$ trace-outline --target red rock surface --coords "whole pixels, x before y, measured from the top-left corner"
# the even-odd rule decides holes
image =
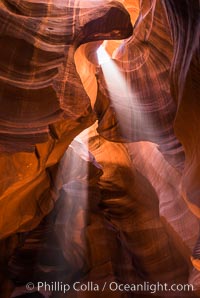
[[[59,281],[71,284],[76,281],[97,283],[101,285],[106,282],[132,283],[153,282],[183,284],[189,281],[195,284],[195,292],[158,292],[156,297],[197,297],[200,283],[198,247],[200,207],[199,162],[200,117],[199,102],[199,4],[197,0],[150,0],[134,1],[84,0],[80,1],[44,0],[1,0],[0,8],[0,166],[0,296],[4,298],[11,297],[37,297],[35,293],[24,296],[26,283],[42,281],[50,282]],[[49,297],[154,297],[150,292],[112,292],[108,290],[102,293],[70,291],[67,296],[61,293],[48,293]],[[112,59],[98,66],[97,50],[104,40],[109,40],[104,46]]]

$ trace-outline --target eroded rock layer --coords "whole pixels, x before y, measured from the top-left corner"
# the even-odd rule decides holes
[[[196,297],[200,288],[199,223],[199,117],[199,43],[200,9],[198,0],[164,0],[120,1],[98,0],[65,1],[59,0],[1,0],[0,5],[0,121],[0,227],[0,294],[1,298],[14,297],[113,297]],[[31,293],[26,290],[26,282],[53,282],[58,281],[72,285],[76,281],[83,283],[93,282],[102,287],[105,281],[125,284],[150,283],[184,284],[190,281],[194,286],[194,291],[175,291],[169,295],[169,291],[145,292],[113,292],[108,289],[103,293],[71,291],[66,294],[51,290]],[[101,46],[104,57],[100,57],[97,51]]]
[[[82,43],[92,40],[97,40],[106,38],[123,38],[129,36],[132,31],[129,15],[120,3],[108,2],[106,6],[101,1],[90,6],[90,2],[83,1],[79,4],[72,5],[70,1],[41,1],[37,2],[31,1],[2,1],[0,5],[1,23],[1,56],[0,60],[1,66],[1,110],[0,114],[1,128],[1,162],[2,168],[6,168],[8,172],[7,177],[2,170],[1,174],[2,188],[2,197],[0,205],[3,212],[0,223],[2,239],[15,232],[24,231],[37,224],[43,215],[49,212],[52,207],[52,201],[50,192],[50,181],[47,168],[57,163],[73,139],[79,132],[93,123],[96,117],[91,107],[89,98],[83,87],[74,62],[74,54],[77,47]],[[120,26],[110,20],[116,15],[121,19]],[[20,207],[21,213],[15,213]],[[5,215],[8,208],[10,215]],[[31,199],[27,202],[27,197]]]

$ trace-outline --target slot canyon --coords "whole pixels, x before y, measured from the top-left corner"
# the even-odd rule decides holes
[[[0,225],[0,298],[146,298],[150,297],[167,298],[200,298],[200,101],[199,73],[200,69],[200,4],[198,0],[0,0]]]

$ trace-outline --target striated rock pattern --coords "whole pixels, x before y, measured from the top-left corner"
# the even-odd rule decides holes
[[[99,93],[97,98],[96,109],[100,119],[98,131],[101,135],[107,139],[118,141],[141,141],[145,140],[152,141],[159,144],[161,150],[169,160],[175,158],[176,167],[184,159],[183,152],[180,144],[174,134],[173,122],[175,118],[177,106],[171,94],[169,77],[172,64],[173,52],[173,42],[171,36],[170,28],[165,11],[165,6],[159,1],[149,1],[149,7],[144,0],[138,19],[135,25],[133,36],[118,49],[115,53],[115,61],[118,70],[122,77],[126,77],[126,85],[130,90],[129,100],[126,99],[127,94],[122,95],[120,92],[120,86],[116,87],[113,82],[112,96],[117,103],[123,100],[123,107],[119,107],[121,117],[125,123],[125,133],[121,132],[119,117],[115,117],[115,111],[113,114],[113,104],[109,103],[109,91],[106,87],[106,83],[100,83],[105,80],[101,71],[99,74]]]
[[[1,110],[0,114],[1,128],[1,165],[8,173],[5,178],[5,172],[1,171],[1,196],[0,205],[2,212],[0,223],[1,238],[5,238],[14,232],[24,231],[37,224],[41,217],[53,207],[51,198],[50,181],[47,168],[57,163],[75,136],[82,130],[93,123],[96,117],[91,107],[90,100],[82,85],[81,80],[76,70],[74,55],[76,48],[82,43],[92,40],[97,40],[106,38],[124,38],[130,35],[132,31],[129,15],[120,3],[108,2],[107,7],[100,1],[90,7],[88,1],[81,1],[81,5],[77,4],[72,5],[70,1],[1,1],[0,5],[1,25],[0,33],[1,39],[1,56],[0,60],[1,70],[1,82],[2,86],[0,90]],[[116,14],[121,20],[120,27],[109,20]],[[3,216],[7,213],[9,209],[9,215]],[[15,213],[20,208],[21,212]],[[29,203],[27,197],[31,198]]]
[[[96,154],[97,160],[101,165],[101,169],[91,155],[87,156],[84,146],[74,141],[61,161],[59,167],[60,175],[54,188],[61,194],[54,209],[41,223],[35,230],[27,234],[23,245],[16,250],[9,262],[9,271],[16,286],[13,297],[25,292],[24,284],[31,280],[36,283],[40,281],[50,282],[59,280],[72,285],[76,280],[85,283],[92,281],[101,285],[105,279],[109,282],[116,281],[123,283],[140,283],[144,280],[150,282],[182,283],[187,281],[188,268],[185,256],[179,250],[165,223],[159,216],[158,199],[150,183],[135,169],[131,171],[131,161],[124,145],[106,141],[97,135],[91,139],[89,146],[92,152]],[[73,291],[69,293],[71,297],[81,297],[81,293]],[[102,153],[112,151],[112,158]],[[72,165],[73,169],[69,177],[67,171]],[[105,297],[110,295],[108,290]],[[116,156],[120,157],[116,163]],[[144,295],[137,292],[137,296]],[[66,297],[61,294],[57,297]],[[191,291],[189,297],[193,297]]]
[[[0,5],[0,132],[0,219],[0,297],[49,297],[53,298],[66,297],[117,297],[121,298],[144,297],[198,297],[200,292],[199,221],[199,161],[199,64],[200,5],[198,0],[144,0],[138,1],[78,0],[1,0]],[[110,282],[134,284],[146,282],[152,283],[183,284],[189,281],[194,285],[194,291],[182,291],[132,292],[110,291],[107,287],[104,293],[72,291],[66,294],[52,290],[27,292],[26,283],[30,283],[59,281],[71,285],[76,281],[83,283],[93,282],[102,287],[105,281]],[[101,44],[106,51],[103,63],[99,59],[97,51]]]
[[[159,199],[159,207],[160,215],[165,218],[177,234],[176,237],[181,237],[186,246],[192,250],[198,237],[199,231],[199,222],[195,215],[190,211],[182,196],[181,187],[181,174],[169,164],[158,150],[158,146],[156,144],[147,142],[138,142],[136,143],[130,143],[126,145],[133,165],[140,172],[150,181],[156,192]],[[148,156],[148,159],[145,157]]]

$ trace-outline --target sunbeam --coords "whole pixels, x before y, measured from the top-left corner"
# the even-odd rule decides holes
[[[139,140],[141,131],[146,131],[146,134],[152,134],[155,127],[152,120],[147,113],[144,106],[140,102],[132,87],[120,68],[119,68],[117,64],[109,55],[105,49],[104,44],[102,44],[97,51],[98,60],[102,70],[104,77],[106,85],[112,105],[117,117],[120,127],[123,138],[132,140]]]

